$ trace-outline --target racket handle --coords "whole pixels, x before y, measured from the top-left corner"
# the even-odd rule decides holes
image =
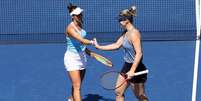
[[[147,74],[149,71],[149,70],[146,70],[142,71],[134,73],[133,77],[134,76],[138,76],[143,74]]]

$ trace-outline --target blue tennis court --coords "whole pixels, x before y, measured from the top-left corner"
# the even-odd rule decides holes
[[[71,21],[71,17],[67,9],[67,4],[72,3],[77,5],[84,9],[83,17],[84,23],[84,28],[88,34],[87,38],[90,39],[96,37],[100,44],[105,44],[114,42],[121,34],[123,30],[120,26],[117,17],[120,11],[133,5],[137,6],[137,14],[133,24],[140,30],[142,35],[143,55],[143,61],[149,70],[148,79],[146,85],[146,92],[150,100],[151,101],[191,101],[192,95],[196,42],[196,40],[200,42],[200,18],[198,0],[170,0],[166,1],[162,0],[135,0],[137,1],[129,0],[1,0],[0,3],[1,8],[0,11],[0,101],[66,101],[71,93],[71,83],[65,68],[63,60],[66,49],[65,28]],[[88,61],[86,75],[82,87],[82,95],[83,101],[115,101],[115,95],[114,91],[110,91],[103,89],[100,85],[99,79],[102,73],[112,70],[88,56]],[[123,64],[123,49],[112,51],[101,51],[96,49],[92,46],[86,46],[91,50],[112,60],[115,70],[120,70]],[[197,89],[196,96],[197,94],[196,101],[201,101],[201,75],[200,73],[201,69],[198,69]],[[137,101],[130,88],[126,93],[126,101]],[[200,68],[201,61],[199,60],[198,64]]]
[[[0,101],[66,101],[65,99],[70,95],[71,83],[67,76],[63,63],[63,55],[65,51],[65,44],[18,44],[14,45],[12,44],[10,45],[0,45],[0,60],[1,60],[0,64],[1,68],[0,77]],[[146,87],[146,91],[151,101],[190,101],[191,99],[192,85],[193,73],[194,55],[195,41],[161,41],[154,42],[146,41],[143,42],[144,56],[144,62],[150,70]],[[100,87],[99,80],[100,75],[104,72],[111,70],[100,63],[93,59],[89,57],[86,76],[84,82],[82,91],[83,101],[115,101],[115,96],[113,91],[107,91]],[[113,61],[115,69],[118,70],[122,67],[122,53],[121,49],[117,51],[112,52],[108,52],[98,51],[92,47],[88,47],[96,52],[108,57]],[[126,101],[134,98],[134,96],[130,89],[126,93]],[[197,101],[201,100],[200,93],[200,86],[198,86],[198,93]],[[198,85],[200,84],[200,77],[198,81]]]

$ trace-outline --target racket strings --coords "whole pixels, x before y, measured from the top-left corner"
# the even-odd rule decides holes
[[[125,81],[126,83],[126,79],[124,79],[128,76],[127,75],[122,73],[116,72],[110,72],[103,74],[101,78],[101,86],[106,89],[111,90],[113,90],[120,87]],[[120,78],[122,79],[119,79]]]
[[[104,87],[106,89],[115,89],[116,87],[116,82],[118,78],[119,74],[120,73],[113,72],[108,73],[103,74],[102,78],[101,76],[101,83],[102,87]]]
[[[128,75],[124,73],[120,73],[116,71],[111,71],[104,73],[101,77],[100,82],[102,87],[109,90],[113,90],[116,89],[120,87],[126,83],[127,83],[130,81],[127,79]],[[143,70],[145,71],[136,72],[133,76],[134,78],[134,76],[138,76],[143,74],[147,74],[149,71],[147,70]]]

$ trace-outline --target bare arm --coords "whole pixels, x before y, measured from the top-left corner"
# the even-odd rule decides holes
[[[123,36],[121,36],[116,42],[111,44],[105,45],[99,45],[96,40],[94,40],[94,44],[97,49],[104,50],[108,51],[111,50],[119,49],[121,46],[123,42]]]
[[[66,29],[66,34],[68,34],[68,36],[69,36],[76,39],[77,40],[83,44],[87,45],[92,44],[92,41],[84,38],[82,37],[81,36],[81,35],[77,33],[73,27],[74,26],[69,25]]]

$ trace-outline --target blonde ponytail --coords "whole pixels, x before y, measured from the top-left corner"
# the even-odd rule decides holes
[[[136,6],[131,6],[131,9],[130,7],[129,12],[132,16],[136,16]]]

